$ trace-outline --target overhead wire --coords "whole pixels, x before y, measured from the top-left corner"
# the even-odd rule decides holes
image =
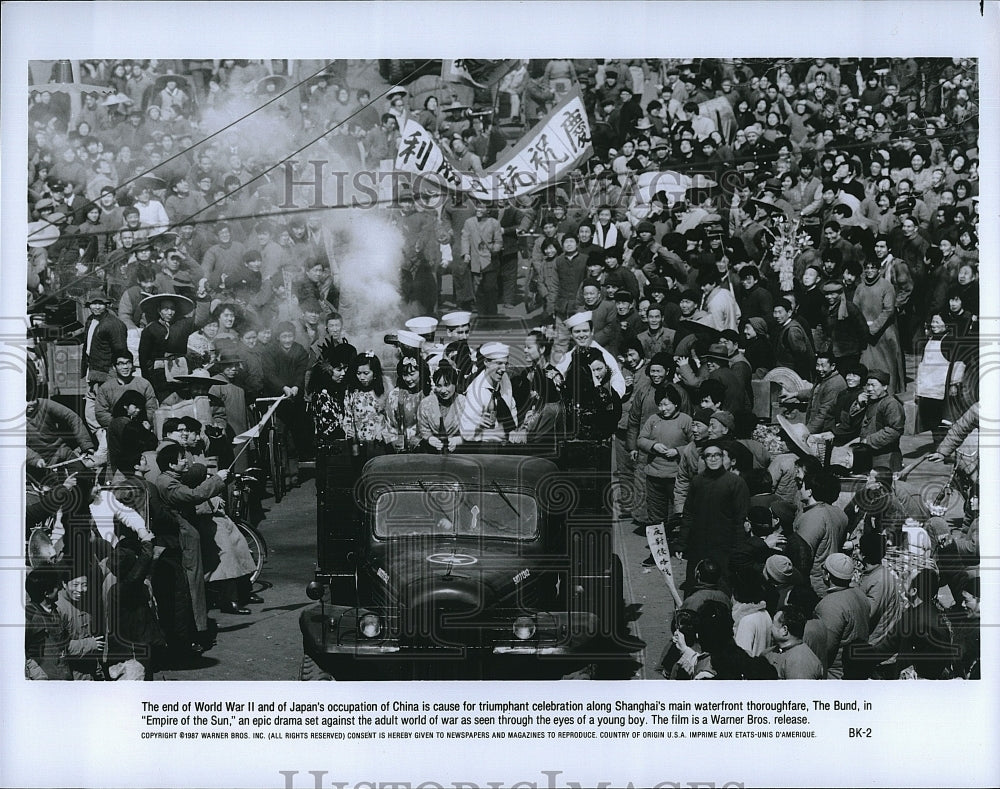
[[[222,134],[257,113],[263,110],[289,93],[301,87],[327,70],[336,61],[327,61],[321,68],[276,94],[269,100],[204,137],[197,142],[180,150],[169,158],[119,184],[116,191],[127,187],[149,176],[156,177],[154,171],[178,159],[202,145],[206,142]],[[87,209],[94,205],[99,205],[96,199],[83,204],[80,210]],[[47,222],[32,233],[38,233],[54,223]]]
[[[173,228],[189,223],[197,216],[217,205],[279,167],[324,138],[367,109],[389,93],[395,87],[390,85],[376,96],[372,98],[368,104],[361,106],[347,117],[327,129],[310,141],[257,174],[249,181],[245,184],[240,184],[237,188],[225,193],[220,197],[215,199],[210,203],[179,221],[172,222],[166,226],[165,232]],[[55,295],[63,292],[74,284],[70,283],[46,295]],[[410,74],[415,73],[426,66],[431,60],[426,60],[410,72]],[[101,271],[111,265],[112,261],[108,260],[103,265],[95,267],[94,271]],[[288,90],[291,90],[309,80],[316,75],[312,75]],[[213,218],[214,219],[204,221],[213,223],[220,220]],[[133,182],[144,176],[138,176],[128,183]],[[327,66],[324,66],[317,74],[325,70]],[[283,214],[294,212],[288,211],[279,212]],[[245,218],[253,218],[258,215],[251,215]],[[337,208],[345,208],[350,206],[337,206]],[[84,237],[85,234],[77,234],[78,237]],[[189,150],[197,146],[189,146]],[[86,205],[94,205],[93,201]],[[243,117],[249,117],[252,112]],[[163,162],[156,166],[162,166]],[[153,171],[147,171],[146,175]],[[50,221],[48,225],[54,225]],[[301,211],[296,211],[293,213],[298,213]],[[97,232],[92,235],[98,235]]]

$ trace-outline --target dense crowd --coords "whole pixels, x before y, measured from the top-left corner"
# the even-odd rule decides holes
[[[468,107],[445,85],[418,101],[406,88],[350,83],[346,62],[302,68],[296,85],[290,63],[230,61],[86,61],[83,82],[109,88],[108,98],[84,92],[76,109],[37,84],[30,105],[28,282],[35,355],[28,395],[29,530],[63,512],[62,560],[28,575],[28,671],[39,678],[147,675],[161,653],[180,660],[210,647],[208,607],[240,615],[252,601],[245,546],[221,509],[230,469],[245,469],[253,456],[232,440],[248,430],[257,398],[281,398],[276,418],[289,437],[288,482],[298,484],[299,461],[316,461],[318,483],[332,458],[364,459],[389,452],[451,452],[472,441],[535,445],[569,437],[613,443],[619,523],[664,524],[669,541],[645,565],[671,552],[689,568],[663,673],[673,677],[967,676],[977,671],[978,503],[975,472],[962,469],[966,515],[950,524],[941,501],[927,501],[901,476],[909,391],[915,396],[910,432],[930,432],[938,447],[931,460],[966,456],[958,447],[978,426],[978,99],[975,63],[955,59],[748,61],[516,61],[497,83],[497,105]],[[282,212],[284,182],[269,169],[301,146],[357,171],[394,157],[402,119],[412,114],[437,139],[458,170],[480,176],[505,156],[508,129],[541,117],[576,85],[590,115],[594,157],[557,184],[494,207],[452,194],[430,204],[404,198],[384,209],[386,237],[401,237],[392,274],[410,321],[380,327],[392,347],[375,350],[350,343],[373,327],[340,301],[359,271],[344,264],[350,239],[331,228],[322,210]],[[45,397],[53,326],[65,335],[75,323],[86,387],[82,398]],[[533,327],[515,341],[469,345],[477,320],[523,308]],[[231,128],[205,139],[216,120],[252,99],[280,139]],[[852,449],[846,467],[831,461],[845,445]],[[845,479],[864,480],[850,496]]]

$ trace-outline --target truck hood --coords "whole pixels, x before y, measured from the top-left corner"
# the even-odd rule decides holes
[[[370,573],[381,602],[388,608],[395,608],[399,613],[399,637],[409,640],[454,644],[468,644],[483,638],[484,630],[509,629],[511,620],[519,614],[531,611],[554,583],[553,575],[532,568],[514,544],[494,547],[474,542],[464,543],[452,540],[422,541],[412,544],[400,541],[387,545],[385,553],[372,555],[366,572]]]

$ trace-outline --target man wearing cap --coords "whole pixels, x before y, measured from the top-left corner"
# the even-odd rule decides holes
[[[720,563],[725,577],[729,577],[729,560],[732,552],[743,538],[744,523],[749,509],[750,493],[745,481],[734,473],[725,470],[723,463],[723,448],[719,440],[709,439],[700,450],[706,469],[693,478],[683,506],[680,537],[676,546],[678,555],[688,560],[688,566],[696,566],[703,558],[712,558]]]
[[[800,485],[799,497],[802,510],[795,519],[794,530],[812,549],[813,563],[809,579],[814,591],[821,597],[827,593],[827,586],[822,573],[823,563],[827,557],[839,550],[847,537],[848,519],[844,511],[834,505],[840,493],[840,482],[834,475],[823,472],[807,472]]]
[[[615,305],[616,321],[622,338],[623,344],[627,345],[632,340],[638,341],[638,335],[643,331],[645,327],[640,316],[635,308],[636,298],[629,290],[619,288],[615,282],[606,283],[605,294],[614,289],[610,296]],[[643,356],[646,357],[646,353],[643,349]]]
[[[744,381],[730,367],[730,358],[726,346],[721,343],[713,343],[701,356],[708,374],[704,380],[715,380],[723,385],[725,392],[721,408],[731,413],[752,409],[752,398]],[[702,381],[697,380],[685,356],[678,368],[683,384],[696,389]]]
[[[463,393],[474,367],[473,356],[468,342],[468,338],[471,332],[471,312],[463,311],[455,311],[442,316],[441,323],[446,329],[448,341],[445,352],[454,353],[455,366],[460,373],[458,385],[458,391]]]
[[[439,323],[437,319],[429,316],[422,316],[408,319],[404,324],[407,330],[419,335],[423,341],[421,358],[427,363],[429,373],[433,373],[445,355],[445,346],[435,342],[435,336]]]
[[[148,322],[140,335],[139,348],[139,362],[142,376],[151,382],[158,398],[162,404],[165,398],[173,392],[167,380],[164,359],[169,356],[183,356],[187,349],[187,339],[194,330],[195,320],[191,315],[195,308],[194,303],[186,297],[174,294],[160,294],[144,298],[140,304]],[[203,302],[207,313],[208,302]]]
[[[862,450],[865,446],[872,452],[872,466],[886,466],[895,471],[902,469],[902,454],[900,446],[900,440],[905,428],[905,413],[902,403],[889,389],[890,377],[884,370],[870,369],[865,387],[866,407],[859,434]]]
[[[870,635],[869,617],[870,613],[869,603],[863,592],[851,583],[855,567],[853,559],[844,553],[836,552],[829,555],[822,564],[822,575],[825,587],[825,594],[816,607],[816,614],[825,627],[828,635],[828,679],[844,679],[844,648],[852,644],[864,644]]]
[[[835,364],[842,369],[859,361],[862,353],[867,346],[869,337],[867,322],[857,305],[845,296],[843,283],[838,280],[829,280],[822,285],[822,291],[825,304],[822,327],[824,340],[828,343],[829,351]]]
[[[569,379],[569,370],[571,363],[582,358],[588,349],[593,348],[601,354],[611,373],[610,384],[619,397],[623,397],[626,389],[625,380],[617,360],[605,349],[593,340],[593,331],[592,314],[588,312],[580,312],[569,316],[565,322],[566,327],[570,330],[573,343],[571,351],[565,354],[555,366],[558,371],[567,379],[567,384],[572,392],[573,384]],[[589,365],[577,365],[579,373]]]
[[[99,290],[93,290],[85,297],[85,302],[90,311],[85,326],[85,337],[81,362],[81,375],[86,377],[88,387],[85,406],[85,411],[88,424],[95,430],[99,427],[95,412],[95,399],[97,387],[109,379],[115,358],[120,354],[127,354],[127,330],[124,323],[108,308],[112,301]]]
[[[617,309],[613,300],[604,297],[600,281],[589,278],[584,280],[581,286],[582,309],[590,311],[592,316],[592,324],[595,341],[616,356],[620,355],[623,338],[619,329]]]
[[[485,368],[470,382],[465,392],[466,402],[460,417],[460,431],[464,441],[491,442],[506,442],[517,429],[517,409],[507,368],[509,356],[509,346],[496,342],[483,344],[479,352]]]

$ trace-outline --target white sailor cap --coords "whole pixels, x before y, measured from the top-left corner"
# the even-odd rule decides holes
[[[586,322],[592,322],[593,315],[591,311],[585,311],[576,313],[566,318],[565,323],[566,327],[571,329]]]
[[[442,315],[441,322],[447,329],[454,329],[471,323],[472,313],[465,311],[457,311]]]
[[[397,332],[397,339],[400,346],[418,349],[423,345],[425,341],[420,335],[410,331],[401,330],[401,331]]]
[[[404,325],[408,330],[421,335],[435,332],[438,326],[438,320],[432,317],[422,316],[412,318],[406,321]]]
[[[480,348],[479,353],[483,358],[493,360],[505,360],[509,358],[510,350],[509,346],[498,342],[488,342]]]

